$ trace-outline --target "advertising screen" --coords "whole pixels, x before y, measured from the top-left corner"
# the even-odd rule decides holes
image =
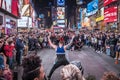
[[[57,5],[60,6],[64,6],[65,4],[65,0],[57,0]]]
[[[104,6],[106,6],[115,1],[118,1],[116,0],[104,0]]]
[[[19,16],[19,11],[18,4],[18,0],[12,0],[11,11],[12,14],[16,16]]]
[[[88,4],[87,7],[87,12],[86,16],[89,16],[95,14],[98,10],[98,0],[94,0]]]
[[[65,7],[57,7],[57,26],[60,27],[65,27]]]
[[[63,7],[57,7],[57,19],[65,19],[65,8]]]
[[[30,18],[26,17],[22,17],[21,19],[18,19],[18,27],[28,27],[28,22],[29,20],[28,19]]]
[[[117,7],[111,7],[104,10],[104,21],[105,23],[109,22],[113,22],[117,21]]]

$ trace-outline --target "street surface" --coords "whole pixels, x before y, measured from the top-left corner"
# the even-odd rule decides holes
[[[70,61],[80,61],[84,69],[84,76],[87,77],[90,73],[90,75],[94,75],[96,78],[96,80],[100,80],[104,72],[112,71],[118,73],[120,73],[120,60],[118,65],[114,64],[114,61],[116,61],[112,58],[104,54],[105,53],[100,54],[96,53],[93,49],[86,46],[84,46],[81,51],[69,51],[69,50],[66,52],[68,55]],[[56,59],[55,51],[52,49],[42,49],[44,50],[40,50],[38,53],[39,57],[40,56],[42,60],[42,64],[44,67],[44,68],[46,75],[48,75],[50,70],[52,67],[54,63],[55,57]],[[60,73],[60,69],[64,66],[62,66],[57,69],[55,71],[52,76],[51,80],[61,80]],[[22,67],[19,67],[18,70],[18,80],[22,80],[21,77],[22,71]]]

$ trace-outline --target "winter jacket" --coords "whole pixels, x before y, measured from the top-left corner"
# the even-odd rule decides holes
[[[13,57],[13,52],[14,46],[8,45],[6,45],[4,46],[5,54],[7,57]]]

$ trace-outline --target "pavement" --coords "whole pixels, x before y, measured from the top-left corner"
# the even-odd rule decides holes
[[[117,74],[120,73],[120,62],[119,60],[119,64],[115,64],[115,62],[114,64],[115,60],[109,56],[105,55],[107,54],[101,53],[96,53],[93,49],[86,46],[84,46],[81,51],[71,51],[67,50],[66,52],[68,56],[69,61],[80,61],[84,69],[84,76],[87,77],[89,75],[94,75],[96,78],[96,80],[100,80],[104,73],[105,72],[113,71],[114,72]],[[38,54],[42,60],[42,64],[44,68],[46,75],[48,75],[54,63],[56,57],[55,52],[53,49],[44,49],[40,51],[39,50]],[[52,76],[51,80],[61,80],[60,71],[60,69],[64,66],[62,66],[57,69],[55,71]],[[19,67],[18,69],[19,73],[18,77],[19,79],[17,80],[23,80],[19,78],[21,78],[22,71],[22,67]]]

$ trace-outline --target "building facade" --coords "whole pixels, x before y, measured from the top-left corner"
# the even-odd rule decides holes
[[[106,30],[105,29],[104,18],[104,6],[103,5],[104,1],[103,0],[99,0],[98,8],[98,12],[96,14],[96,28],[102,31]]]
[[[0,37],[2,37],[4,33],[5,34],[9,34],[7,35],[11,34],[15,34],[17,31],[17,20],[19,17],[19,4],[18,6],[19,2],[18,0],[0,0]]]

